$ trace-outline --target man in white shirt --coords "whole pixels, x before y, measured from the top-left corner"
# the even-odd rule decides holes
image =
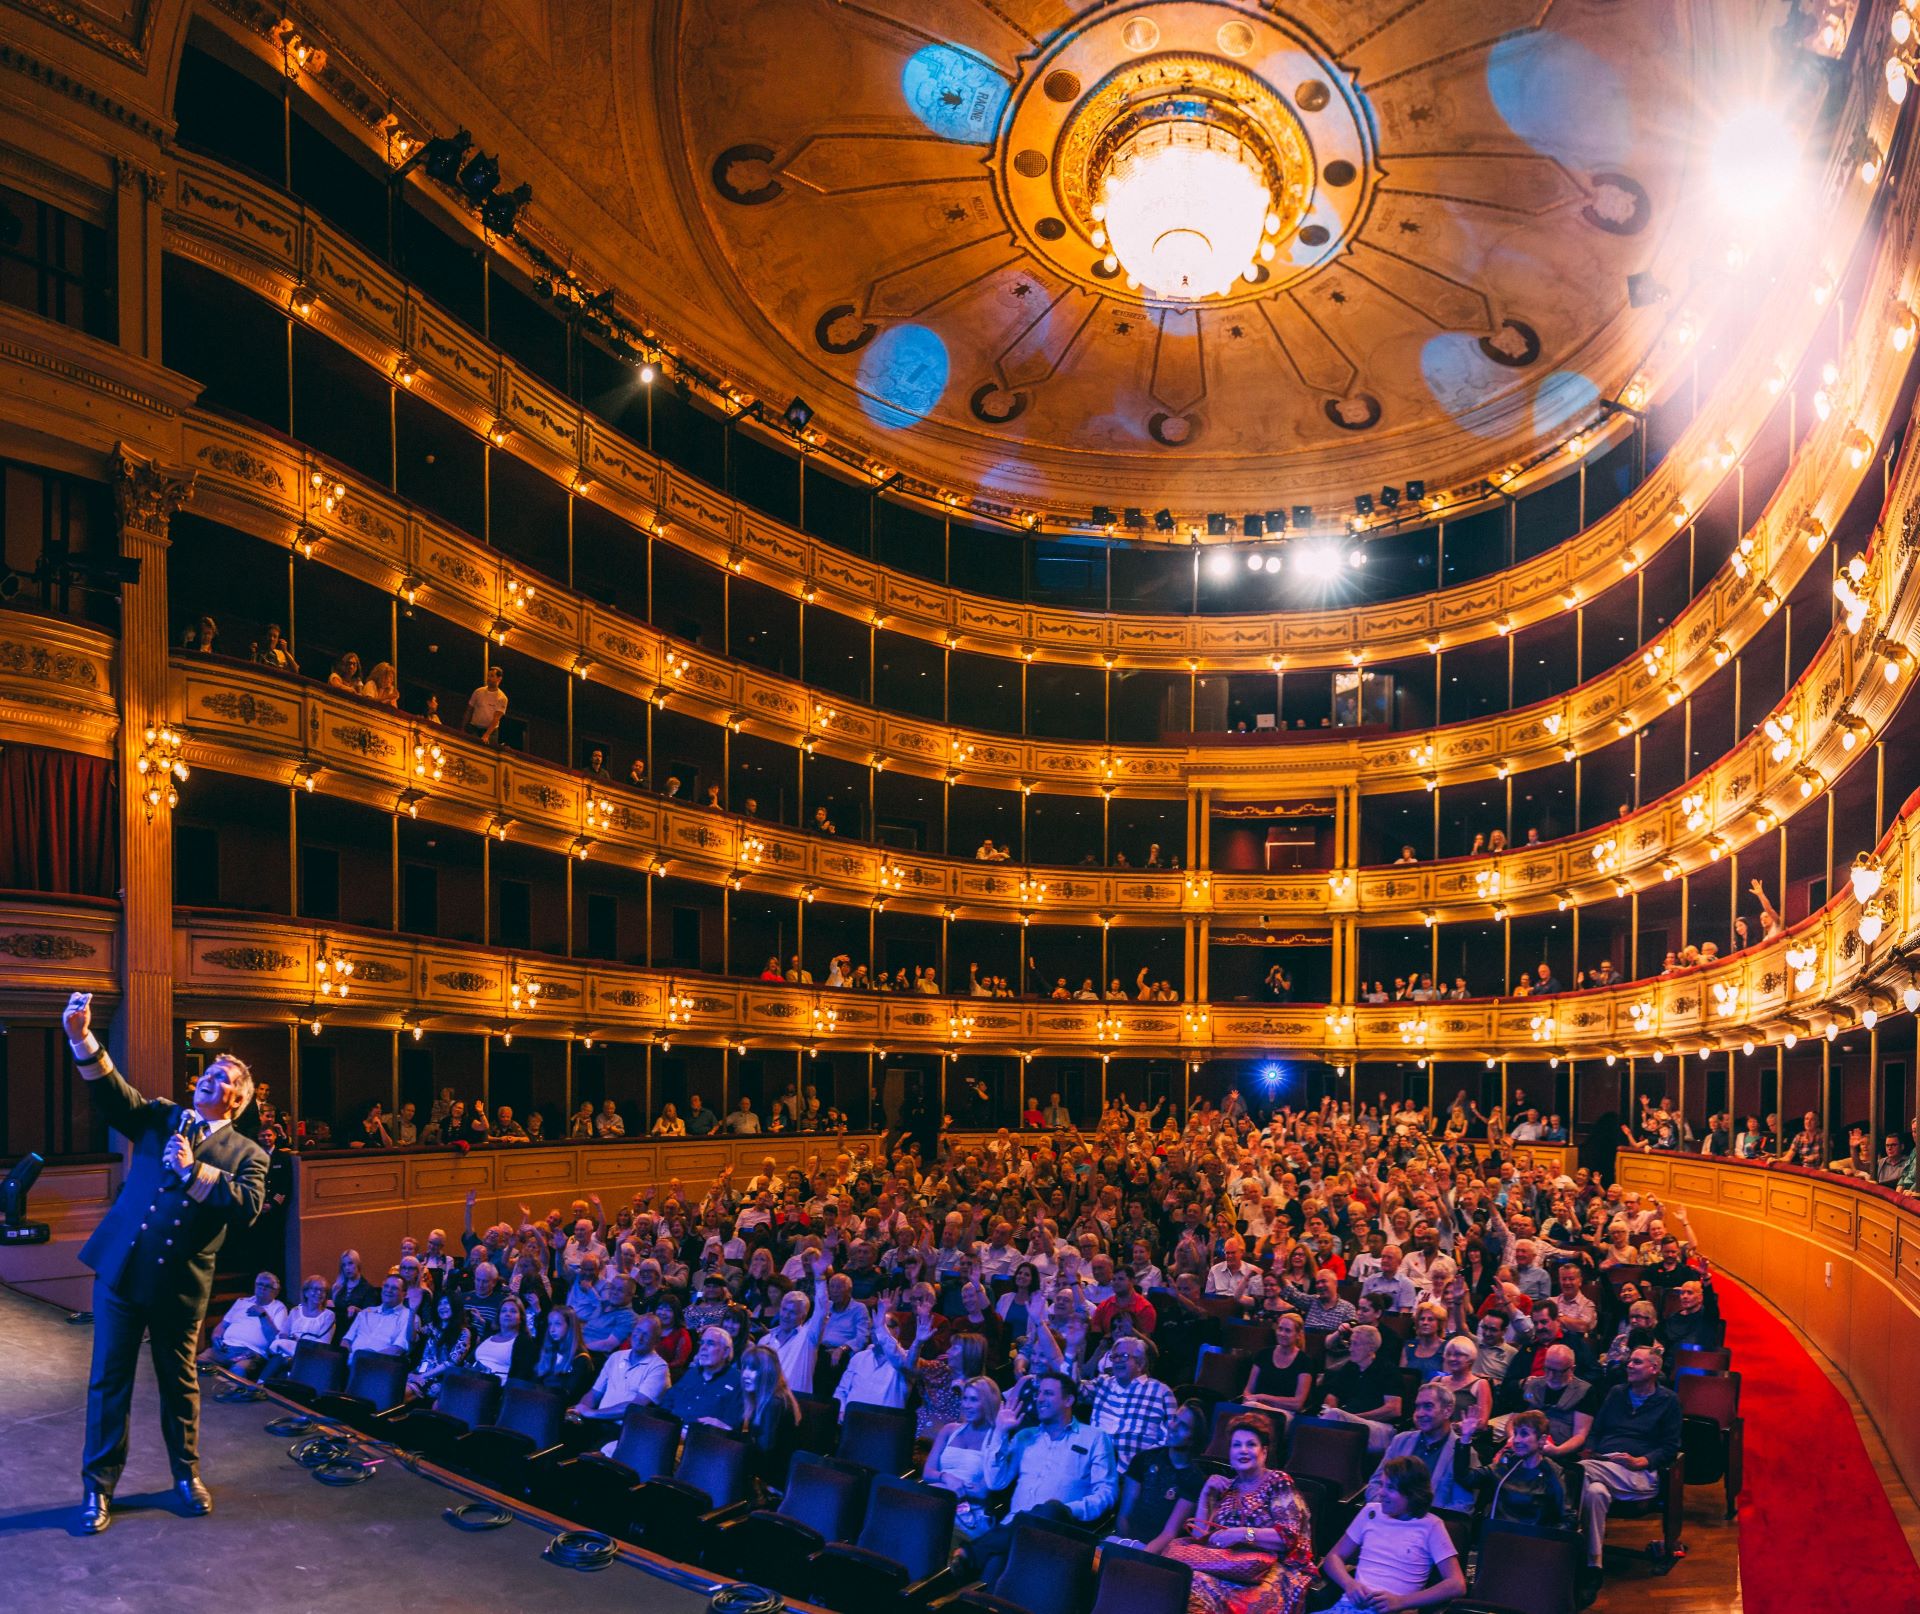
[[[485,743],[497,743],[499,727],[508,707],[508,699],[502,688],[503,670],[496,666],[489,666],[486,671],[485,682],[470,695],[464,719],[465,729]]]
[[[641,1315],[635,1322],[628,1347],[612,1352],[587,1394],[570,1412],[581,1419],[620,1421],[631,1404],[656,1404],[668,1391],[670,1374],[666,1363],[656,1350],[661,1324],[651,1312]]]
[[[1234,1237],[1227,1240],[1225,1246],[1225,1259],[1213,1265],[1208,1272],[1205,1293],[1235,1299],[1242,1307],[1252,1307],[1262,1296],[1264,1291],[1259,1271],[1245,1261],[1244,1240]]]
[[[993,1222],[988,1243],[978,1250],[978,1267],[983,1280],[1012,1273],[1021,1261],[1020,1253],[1012,1243],[1013,1228],[1009,1221],[1001,1217]]]
[[[257,1378],[271,1354],[272,1343],[286,1323],[287,1309],[277,1298],[281,1283],[272,1272],[258,1273],[252,1295],[235,1300],[213,1332],[211,1346],[199,1359],[206,1364],[224,1366],[248,1379]]]
[[[854,1403],[901,1409],[906,1405],[910,1386],[910,1361],[885,1319],[876,1319],[869,1343],[851,1357],[834,1393],[844,1421],[847,1407]]]
[[[798,1287],[788,1290],[781,1299],[776,1324],[758,1341],[778,1356],[788,1388],[796,1395],[812,1395],[822,1322],[829,1306],[827,1278],[815,1275],[815,1258],[810,1251],[801,1256],[806,1273],[813,1286],[812,1294]]]
[[[404,1304],[402,1282],[397,1274],[391,1274],[383,1281],[380,1306],[364,1308],[354,1318],[343,1341],[351,1362],[353,1357],[363,1351],[404,1357],[410,1353],[416,1321],[414,1312]]]
[[[1382,1250],[1379,1260],[1379,1271],[1362,1281],[1361,1294],[1385,1298],[1388,1311],[1411,1312],[1417,1297],[1415,1286],[1400,1270],[1402,1261],[1401,1252],[1396,1246],[1389,1245]]]

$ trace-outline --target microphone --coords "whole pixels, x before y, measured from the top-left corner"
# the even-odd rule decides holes
[[[186,1137],[190,1129],[192,1120],[196,1119],[195,1113],[190,1107],[182,1106],[177,1113],[170,1137]],[[172,1181],[164,1186],[184,1190],[186,1182],[174,1172]],[[188,1156],[191,1160],[191,1145]]]

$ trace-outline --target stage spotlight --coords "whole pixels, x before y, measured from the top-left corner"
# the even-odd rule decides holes
[[[1424,500],[1426,492],[1425,484],[1423,479],[1409,479],[1405,486],[1405,496],[1409,502],[1418,503]]]
[[[782,417],[790,429],[797,434],[804,433],[814,416],[814,411],[802,398],[795,396],[786,407]]]
[[[1356,514],[1362,517],[1370,516],[1374,509],[1374,501],[1371,494],[1363,493],[1354,496],[1354,507]]]
[[[1401,490],[1394,486],[1384,486],[1378,497],[1379,504],[1383,509],[1390,510],[1396,509],[1401,501]]]
[[[1175,530],[1175,520],[1170,509],[1163,508],[1154,514],[1154,523],[1156,530],[1163,533]]]
[[[1142,509],[1135,507],[1127,507],[1123,512],[1123,524],[1129,531],[1143,531],[1147,524],[1146,517]]]
[[[1257,572],[1263,569],[1264,557],[1260,551],[1248,551],[1246,564],[1250,572]]]
[[[25,1220],[28,1194],[44,1168],[44,1158],[36,1152],[29,1152],[21,1156],[0,1187],[0,1245],[47,1243],[50,1236],[48,1224],[30,1223]]]
[[[1292,507],[1291,524],[1296,531],[1304,532],[1310,529],[1314,522],[1314,511],[1312,505],[1296,505]]]
[[[458,186],[475,205],[480,204],[497,186],[500,179],[500,170],[497,155],[480,154],[472,159],[459,171]]]
[[[1269,534],[1278,534],[1285,531],[1288,523],[1286,511],[1282,509],[1270,509],[1265,514],[1265,526]]]
[[[1296,545],[1295,564],[1302,576],[1311,580],[1325,579],[1333,574],[1338,564],[1333,547],[1324,543]]]
[[[1357,569],[1365,567],[1368,561],[1368,557],[1364,548],[1357,546],[1348,553],[1348,563],[1350,567]]]
[[[1099,527],[1112,527],[1116,522],[1116,517],[1112,508],[1104,505],[1096,505],[1091,509],[1090,518],[1092,525]]]
[[[433,138],[422,148],[421,161],[429,176],[444,183],[452,184],[456,181],[467,152],[474,145],[470,133],[463,128],[454,136]]]
[[[1228,549],[1223,547],[1214,549],[1207,559],[1207,571],[1210,576],[1216,578],[1224,578],[1230,576],[1233,570],[1233,557]]]
[[[481,216],[484,227],[495,235],[512,236],[520,212],[531,202],[533,193],[530,183],[523,182],[511,192],[491,194],[481,205]]]
[[[1250,537],[1260,537],[1265,535],[1265,523],[1262,515],[1255,513],[1248,513],[1243,517],[1242,526],[1244,535]]]
[[[1277,552],[1270,552],[1264,558],[1264,568],[1266,572],[1277,574],[1282,568],[1282,556]]]
[[[1228,517],[1223,513],[1211,512],[1206,515],[1206,528],[1209,536],[1224,536],[1228,530]]]

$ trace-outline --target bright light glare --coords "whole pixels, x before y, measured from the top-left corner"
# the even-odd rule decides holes
[[[1282,567],[1282,560],[1280,554],[1274,553],[1265,557],[1264,570],[1269,573],[1278,573]]]
[[[1780,216],[1793,202],[1799,187],[1799,153],[1789,121],[1773,108],[1751,104],[1732,113],[1721,125],[1712,148],[1712,175],[1723,209],[1745,221],[1764,222]]]
[[[1324,579],[1332,575],[1339,562],[1331,546],[1322,544],[1301,547],[1296,563],[1301,575],[1310,579]]]
[[[1231,574],[1233,564],[1231,555],[1226,550],[1218,550],[1208,557],[1207,568],[1208,574],[1215,578],[1223,578]]]
[[[1260,571],[1263,566],[1263,557],[1258,551],[1248,553],[1247,560],[1247,566],[1250,571]]]

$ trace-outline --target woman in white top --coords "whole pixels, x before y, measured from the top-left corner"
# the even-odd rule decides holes
[[[501,1299],[496,1332],[481,1341],[475,1350],[475,1365],[482,1370],[491,1372],[504,1384],[512,1377],[529,1377],[538,1352],[539,1340],[527,1330],[527,1312],[522,1300],[511,1294]]]
[[[1457,1553],[1443,1522],[1431,1512],[1432,1492],[1430,1474],[1418,1457],[1388,1458],[1380,1468],[1381,1499],[1364,1507],[1322,1563],[1323,1573],[1345,1594],[1328,1614],[1374,1614],[1380,1610],[1411,1610],[1439,1606],[1465,1594],[1466,1584]]]
[[[326,1303],[329,1291],[326,1279],[317,1274],[308,1276],[303,1282],[301,1303],[289,1310],[277,1336],[270,1347],[282,1371],[290,1363],[301,1339],[313,1339],[323,1343],[331,1342],[335,1328],[335,1313]]]
[[[960,1393],[961,1420],[943,1424],[936,1433],[923,1470],[925,1482],[954,1492],[960,1499],[955,1516],[956,1539],[971,1539],[993,1526],[985,1507],[991,1470],[1002,1437],[997,1423],[1002,1393],[992,1380],[980,1375],[968,1381]]]
[[[679,1116],[675,1106],[671,1101],[664,1105],[663,1110],[651,1129],[651,1135],[658,1137],[686,1137],[686,1122]]]

